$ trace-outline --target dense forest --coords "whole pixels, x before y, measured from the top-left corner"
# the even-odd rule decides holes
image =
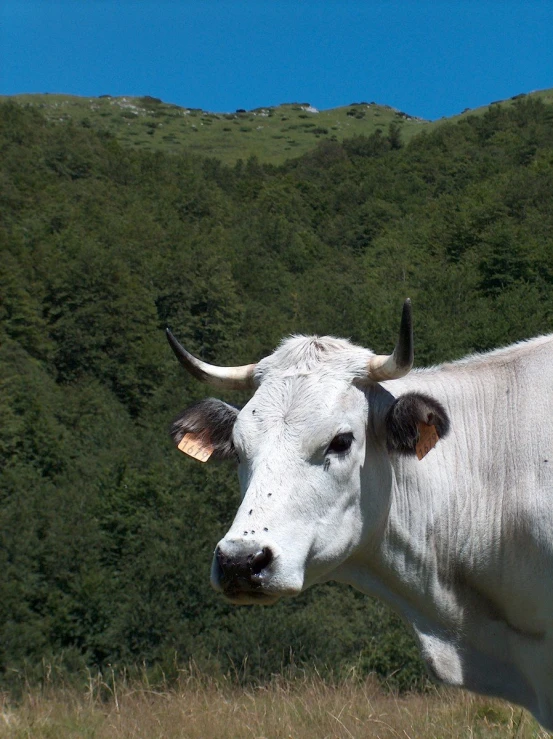
[[[324,585],[269,610],[228,607],[208,586],[212,549],[232,520],[239,496],[233,464],[200,465],[176,452],[166,431],[171,420],[187,404],[206,395],[206,388],[182,372],[165,340],[163,329],[168,325],[192,353],[219,364],[243,364],[259,359],[291,332],[341,335],[384,354],[394,345],[402,300],[409,295],[414,307],[416,364],[435,363],[553,330],[553,106],[533,96],[420,134],[405,143],[397,126],[340,142],[327,139],[306,155],[277,166],[251,159],[228,166],[213,158],[132,150],[109,134],[74,123],[54,126],[38,110],[9,102],[0,105],[0,593],[0,684],[40,679],[46,669],[81,675],[87,669],[145,669],[169,676],[192,659],[204,671],[230,672],[242,680],[264,680],[284,668],[315,667],[324,674],[373,671],[402,688],[419,684],[424,677],[412,639],[397,617],[377,602],[340,585]],[[223,399],[240,405],[246,396],[230,393]]]

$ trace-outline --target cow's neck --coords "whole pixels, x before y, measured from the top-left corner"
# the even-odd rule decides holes
[[[526,705],[548,726],[553,726],[550,667],[543,646],[553,637],[553,593],[541,573],[551,569],[553,554],[549,539],[553,524],[549,500],[553,486],[553,440],[549,424],[539,420],[553,416],[553,393],[543,394],[526,380],[526,363],[495,363],[493,378],[468,366],[418,373],[389,385],[390,393],[423,392],[433,396],[445,406],[451,418],[452,433],[420,462],[414,457],[389,457],[383,447],[378,418],[369,424],[369,454],[380,438],[380,463],[366,465],[364,489],[369,496],[384,496],[387,506],[385,518],[336,574],[337,578],[386,601],[412,624],[429,671],[447,683],[502,697]],[[386,388],[370,390],[370,407],[385,410],[390,401]],[[537,478],[527,481],[527,470],[538,470]],[[544,355],[544,377],[551,361]],[[550,352],[542,342],[540,354]]]
[[[414,615],[427,616],[451,630],[464,629],[465,612],[474,595],[487,602],[490,617],[503,619],[514,627],[540,633],[541,623],[529,624],[513,604],[504,609],[504,595],[517,586],[504,564],[516,555],[516,540],[508,535],[506,512],[516,510],[519,529],[532,514],[532,502],[521,500],[517,482],[528,459],[528,450],[516,446],[526,443],[517,436],[524,427],[526,409],[516,402],[517,383],[521,382],[521,369],[516,356],[514,362],[496,362],[491,366],[456,365],[412,374],[402,380],[386,383],[368,391],[371,414],[369,448],[380,445],[381,456],[388,468],[386,521],[367,537],[366,544],[339,573],[339,579],[344,579],[363,591],[382,597],[411,620]],[[393,398],[408,392],[421,392],[432,396],[446,407],[451,419],[451,434],[421,461],[413,457],[389,456],[383,447],[382,419]],[[382,485],[387,473],[368,459],[365,486],[369,496],[382,497]],[[541,449],[533,449],[532,454],[541,454]]]

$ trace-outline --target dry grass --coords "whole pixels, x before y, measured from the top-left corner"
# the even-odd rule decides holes
[[[472,737],[510,737],[520,739],[544,739],[548,736],[527,713],[499,701],[483,699],[462,692],[437,690],[429,693],[398,696],[387,693],[374,681],[349,680],[337,685],[330,685],[315,677],[291,681],[276,679],[268,688],[240,689],[230,682],[209,680],[188,674],[177,688],[156,691],[147,685],[107,684],[91,680],[86,691],[50,688],[41,692],[29,692],[19,704],[13,704],[5,695],[0,703],[0,737],[131,739],[216,738],[319,739],[346,739],[371,737],[413,739],[449,739]]]

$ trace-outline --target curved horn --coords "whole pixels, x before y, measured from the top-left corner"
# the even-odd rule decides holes
[[[255,364],[233,367],[220,367],[208,364],[198,359],[184,349],[167,327],[166,335],[170,345],[177,358],[183,367],[198,380],[224,389],[245,389],[255,387],[254,374]]]
[[[398,341],[392,355],[375,355],[369,360],[368,367],[368,378],[376,382],[388,380],[397,379],[407,374],[410,370],[413,364],[414,358],[412,316],[411,303],[410,299],[406,299],[404,303],[403,308]]]

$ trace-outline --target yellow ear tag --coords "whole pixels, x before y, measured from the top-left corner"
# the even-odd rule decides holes
[[[419,439],[415,449],[417,457],[419,461],[423,459],[439,441],[439,437],[437,432],[435,426],[420,422],[418,423],[419,435]]]
[[[202,462],[207,462],[214,450],[214,447],[210,444],[206,442],[198,435],[190,433],[186,433],[183,437],[178,445],[178,449],[182,452],[193,458]]]

